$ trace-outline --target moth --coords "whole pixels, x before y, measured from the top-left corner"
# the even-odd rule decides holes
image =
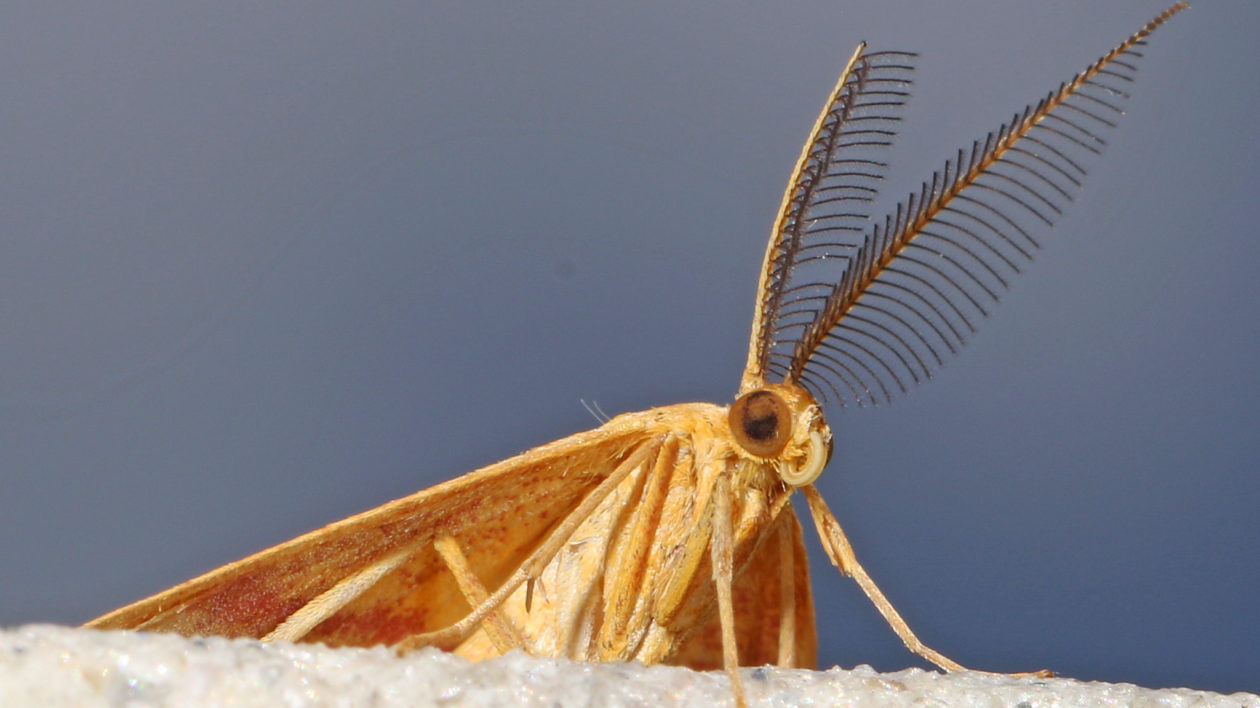
[[[760,269],[747,362],[733,404],[685,403],[620,415],[601,425],[300,536],[102,616],[86,626],[359,646],[438,647],[475,660],[520,648],[534,655],[600,661],[640,661],[728,671],[737,703],[747,703],[738,666],[814,667],[817,641],[803,532],[790,498],[799,490],[827,555],[840,572],[853,578],[911,651],[949,672],[964,668],[919,640],[856,559],[843,531],[814,485],[830,458],[833,440],[822,406],[883,404],[933,374],[968,338],[1071,199],[1123,109],[1148,35],[1187,4],[1174,5],[1075,76],[954,156],[880,221],[868,218],[912,81],[914,53],[856,48],[823,106],[790,176]]]

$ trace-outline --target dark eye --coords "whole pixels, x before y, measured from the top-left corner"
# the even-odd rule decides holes
[[[765,389],[751,392],[739,398],[731,405],[727,420],[738,444],[752,454],[761,457],[774,457],[782,451],[791,437],[791,414],[788,404],[777,394]]]

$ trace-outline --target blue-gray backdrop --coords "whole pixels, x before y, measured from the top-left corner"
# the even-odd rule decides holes
[[[0,15],[0,623],[77,622],[314,527],[594,424],[580,398],[614,413],[685,400],[729,401],[742,364],[758,260],[787,172],[834,77],[856,42],[922,51],[917,87],[888,188],[905,193],[954,152],[1092,60],[1162,9],[1160,1],[891,3],[870,1],[787,3],[289,3],[5,4]],[[999,671],[1049,667],[1076,677],[1222,690],[1260,689],[1259,474],[1260,241],[1255,224],[1260,4],[1203,1],[1154,37],[1135,98],[1088,190],[978,335],[934,380],[886,408],[832,412],[838,452],[821,485],[872,573],[926,641],[962,662]],[[823,563],[814,568],[823,665],[867,663],[889,670],[916,663],[851,584]]]

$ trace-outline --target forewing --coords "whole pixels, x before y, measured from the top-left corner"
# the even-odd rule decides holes
[[[395,556],[403,561],[301,639],[339,645],[391,644],[408,635],[445,628],[468,612],[468,606],[447,567],[432,545],[436,533],[443,532],[455,537],[482,583],[491,588],[502,582],[589,491],[641,441],[642,431],[633,418],[624,416],[598,429],[571,436],[325,527],[210,572],[94,620],[86,626],[102,629],[137,629],[195,635],[263,638],[289,617],[345,580]]]

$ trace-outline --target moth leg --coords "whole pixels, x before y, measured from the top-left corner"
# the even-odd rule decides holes
[[[476,607],[488,598],[489,593],[476,575],[455,538],[448,533],[442,532],[434,538],[433,545],[451,572],[470,607]],[[490,612],[483,626],[492,644],[501,654],[523,645],[519,632],[498,611]]]
[[[579,526],[594,510],[627,476],[653,457],[660,449],[660,444],[640,446],[620,464],[594,489],[582,501],[512,574],[507,580],[463,618],[450,626],[439,630],[412,635],[401,640],[394,648],[401,654],[425,646],[453,646],[470,636],[492,611],[501,605],[514,591],[531,578],[536,578],[564,546]]]
[[[841,572],[853,578],[903,642],[910,650],[947,671],[969,671],[965,667],[924,644],[913,632],[858,562],[847,538],[817,489],[811,484],[803,488],[810,511],[828,556]],[[1001,674],[1017,677],[1051,677],[1054,673],[1046,670],[1032,672]],[[979,671],[977,673],[994,673]]]
[[[780,618],[777,666],[789,668],[796,666],[796,582],[794,562],[795,552],[791,528],[787,523],[779,523],[776,534],[778,546],[779,568]]]
[[[947,671],[964,671],[965,667],[925,645],[913,632],[857,561],[850,544],[837,521],[813,484],[803,487],[808,506],[827,554],[842,573],[854,579],[877,609],[910,650]]]
[[[646,649],[647,654],[639,654],[646,646],[664,648],[664,643],[648,640],[646,632],[634,631],[631,627],[643,627],[651,615],[651,600],[644,597],[644,586],[652,575],[648,565],[653,547],[660,543],[657,533],[672,480],[681,475],[678,467],[692,464],[691,457],[682,453],[678,438],[668,440],[654,461],[652,470],[627,488],[627,500],[622,510],[621,532],[610,528],[606,534],[624,534],[624,542],[607,542],[602,571],[604,578],[615,578],[617,582],[603,583],[602,614],[598,619],[591,613],[584,616],[584,626],[571,632],[571,645],[589,630],[593,638],[596,655],[606,659],[637,656],[651,664],[655,656],[652,649]],[[708,541],[704,533],[694,533],[701,545],[695,556],[702,558]],[[684,571],[677,576],[688,576]]]
[[[716,480],[713,495],[713,506],[712,538],[710,547],[721,629],[724,668],[731,680],[737,706],[747,708],[747,697],[738,669],[739,664],[733,601],[733,537],[730,482],[726,475],[720,473]]]
[[[545,583],[542,577],[538,577],[529,579],[526,584],[526,590],[525,607],[526,613],[531,612],[532,602],[532,595],[535,593],[542,598],[542,602],[548,604],[552,603]]]
[[[265,642],[282,641],[297,642],[320,623],[340,610],[378,582],[383,577],[394,570],[417,550],[414,545],[400,549],[339,582],[307,603],[285,619],[282,623],[261,639]]]

